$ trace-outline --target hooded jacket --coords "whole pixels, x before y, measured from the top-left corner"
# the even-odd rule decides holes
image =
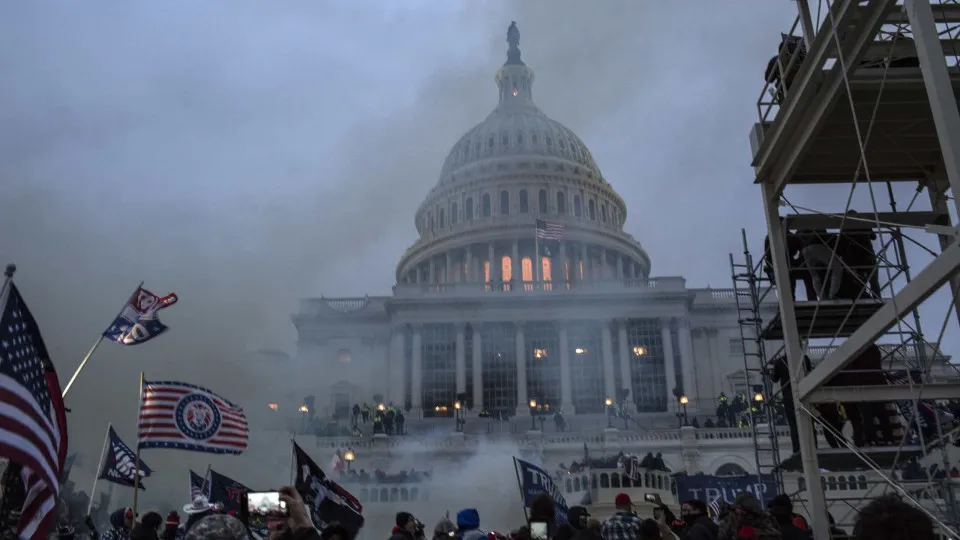
[[[750,527],[754,530],[755,540],[782,540],[782,535],[774,519],[764,511],[755,497],[751,493],[744,492],[738,495],[729,512],[720,524],[718,538],[720,540],[737,540],[740,529],[744,527]]]
[[[126,508],[122,508],[116,510],[110,514],[109,520],[111,528],[100,535],[100,540],[129,540],[130,531],[126,526],[125,522],[126,512]]]
[[[485,540],[486,534],[479,529],[480,525],[480,520],[478,510],[471,508],[466,508],[459,511],[456,516],[456,521],[462,540]]]
[[[685,528],[681,536],[682,540],[717,540],[719,532],[719,527],[710,517],[701,515],[697,518]]]

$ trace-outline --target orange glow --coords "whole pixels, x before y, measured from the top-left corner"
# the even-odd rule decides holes
[[[578,262],[579,275],[579,279],[584,279],[584,267],[583,262],[582,260]]]
[[[268,406],[271,410],[277,411],[278,409],[278,404],[276,403],[269,403]]]
[[[522,280],[526,282],[533,281],[533,271],[532,262],[529,257],[522,257]]]
[[[552,272],[551,259],[548,257],[542,257],[542,281],[552,281]]]
[[[567,261],[564,266],[565,279],[567,282],[571,281],[571,270],[570,263],[571,262]]]
[[[501,281],[506,282],[512,281],[512,262],[509,256],[503,256],[501,259],[502,278]]]
[[[484,281],[486,283],[490,283],[491,279],[490,278],[490,262],[488,261],[484,261],[483,265]]]

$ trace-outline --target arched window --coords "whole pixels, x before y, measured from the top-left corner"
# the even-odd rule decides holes
[[[557,214],[566,214],[566,207],[565,194],[562,192],[557,192],[556,196],[557,202]]]
[[[733,463],[727,463],[720,466],[714,476],[745,476],[749,474],[744,468],[737,464]]]
[[[502,278],[501,281],[505,282],[509,282],[513,280],[512,269],[512,262],[511,257],[505,255],[501,257],[501,274]]]
[[[526,190],[521,190],[519,193],[519,209],[520,213],[528,213],[529,209],[528,204],[528,195]]]
[[[500,192],[500,215],[509,215],[509,195],[508,191],[504,190]]]
[[[588,203],[588,216],[590,220],[596,220],[596,214],[595,201],[591,199]]]
[[[468,197],[466,200],[465,210],[466,215],[464,220],[469,221],[473,219],[474,210],[472,197]]]
[[[580,195],[575,195],[574,200],[574,214],[577,218],[582,217],[582,201]]]
[[[439,211],[439,228],[443,229],[445,226],[445,209],[441,208]]]
[[[607,207],[604,203],[601,207],[601,221],[604,223],[608,222],[607,221]]]
[[[482,198],[482,202],[481,217],[490,217],[491,213],[491,202],[489,194],[484,194]]]
[[[454,202],[451,207],[450,218],[450,222],[451,226],[456,225],[458,220],[458,203]]]
[[[548,206],[547,191],[544,189],[540,189],[538,196],[538,211],[540,214],[544,214],[548,212]]]

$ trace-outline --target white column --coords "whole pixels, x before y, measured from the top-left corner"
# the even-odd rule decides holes
[[[519,245],[518,241],[514,241],[512,246],[511,265],[511,280],[514,284],[511,290],[519,290],[522,286],[522,265],[519,253]]]
[[[565,243],[561,241],[559,244],[559,274],[557,274],[557,270],[551,266],[553,283],[560,283],[560,289],[565,290],[568,288],[568,283],[566,271],[567,271],[567,259],[566,254],[567,248]]]
[[[405,403],[406,387],[406,372],[405,343],[405,327],[396,325],[393,329],[393,334],[391,338],[390,363],[390,368],[388,372],[390,375],[390,390],[388,394],[387,400],[395,406],[402,409]]]
[[[433,284],[437,283],[436,274],[436,262],[434,258],[431,258],[429,262],[429,279],[428,283],[432,285]]]
[[[454,274],[452,264],[452,260],[451,253],[448,249],[445,254],[444,268],[443,275],[444,276],[443,281],[445,283],[450,283],[454,281]]]
[[[514,324],[516,329],[515,338],[515,349],[517,372],[517,416],[529,414],[526,367],[524,322],[518,322]]]
[[[465,347],[465,325],[459,322],[456,326],[455,356],[456,376],[456,390],[457,394],[466,392],[466,370]]]
[[[488,243],[488,258],[487,256],[491,285],[490,289],[495,290],[494,284],[500,280],[498,266],[495,262],[495,247],[493,243]],[[481,276],[483,273],[481,269]]]
[[[590,271],[590,264],[587,246],[584,242],[581,246],[581,253],[580,257],[583,268],[583,280],[586,281],[592,279]]]
[[[561,408],[564,414],[575,414],[572,396],[572,383],[570,361],[570,355],[568,333],[566,323],[561,322],[559,326],[560,367],[561,379]]]
[[[465,249],[465,258],[466,274],[463,279],[463,281],[470,283],[477,281],[475,277],[475,272],[473,259],[472,254],[472,246],[467,246]]]
[[[411,399],[412,413],[413,417],[419,417],[422,406],[422,347],[421,324],[414,324],[412,327],[412,353],[411,388]]]
[[[671,319],[667,318],[660,319],[661,331],[661,337],[664,357],[665,375],[667,385],[666,390],[668,407],[670,411],[672,402],[675,406],[675,398],[673,395],[673,391],[676,386],[676,379],[674,355],[671,327]]]
[[[683,318],[678,321],[678,334],[681,358],[682,369],[684,384],[684,391],[689,400],[689,408],[697,410],[699,407],[697,392],[697,384],[695,375],[692,338],[689,318]]]
[[[628,344],[627,333],[627,321],[623,319],[616,320],[618,332],[619,358],[621,379],[621,388],[630,392],[625,405],[628,412],[635,412],[635,397],[632,390],[632,375],[631,364],[633,356]]]
[[[472,333],[472,370],[473,378],[472,382],[473,392],[473,410],[478,413],[483,407],[483,398],[482,369],[483,365],[482,358],[482,348],[481,323],[471,323]]]
[[[615,375],[613,357],[613,351],[612,338],[610,328],[610,321],[603,321],[602,325],[601,334],[602,355],[604,379],[604,399],[608,398],[615,399],[616,395],[615,388]]]

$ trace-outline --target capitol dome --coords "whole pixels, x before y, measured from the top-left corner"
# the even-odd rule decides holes
[[[627,209],[623,200],[605,180],[589,149],[573,131],[544,114],[533,101],[534,71],[521,60],[518,27],[513,23],[508,31],[508,59],[495,75],[499,102],[489,116],[466,133],[451,149],[441,168],[439,179],[416,212],[415,222],[420,238],[405,252],[397,268],[397,279],[400,284],[527,282],[551,282],[562,267],[565,281],[608,279],[646,279],[650,270],[650,259],[635,239],[622,231]],[[536,226],[550,227],[548,253],[541,253],[540,265],[535,254],[540,245],[534,238]],[[559,238],[560,246],[551,244]]]

